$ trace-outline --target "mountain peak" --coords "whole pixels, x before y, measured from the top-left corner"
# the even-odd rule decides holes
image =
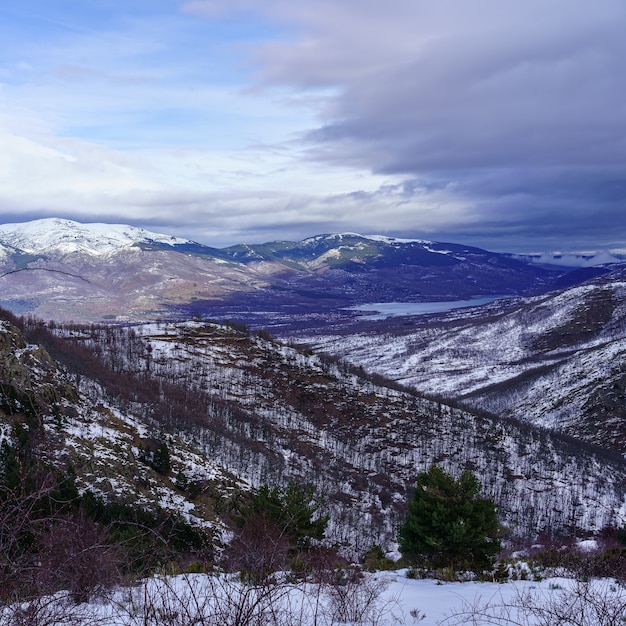
[[[32,254],[54,252],[64,254],[83,252],[95,255],[102,255],[139,244],[156,243],[174,245],[192,243],[188,240],[153,232],[129,225],[98,223],[80,223],[72,220],[57,218],[45,218],[26,222],[0,225],[0,244],[21,250]]]
[[[390,245],[399,244],[409,244],[413,243],[424,244],[431,244],[436,242],[417,238],[400,238],[383,235],[379,235],[375,234],[365,235],[353,232],[345,232],[341,233],[331,233],[319,235],[307,238],[300,242],[300,244],[311,244],[318,243],[322,241],[328,242],[329,241],[340,243],[344,240],[348,241],[353,240],[366,240]]]

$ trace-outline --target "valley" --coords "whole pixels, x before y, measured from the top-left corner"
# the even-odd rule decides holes
[[[127,227],[81,226],[64,220],[0,230],[0,241],[5,248],[2,301],[4,307],[2,384],[4,437],[18,424],[35,421],[42,459],[74,471],[78,487],[104,498],[182,514],[187,521],[211,530],[217,546],[227,541],[233,508],[241,498],[263,484],[282,485],[292,482],[314,485],[329,513],[328,540],[353,557],[376,545],[392,548],[416,474],[437,463],[456,475],[469,468],[495,501],[510,544],[534,542],[539,536],[586,537],[626,525],[626,412],[623,391],[626,379],[626,278],[620,264],[584,270],[541,267],[464,246],[351,235],[325,235],[298,243],[284,242],[219,250]],[[415,315],[379,316],[365,309],[375,307],[443,302],[447,310]],[[170,459],[166,471],[158,471],[153,458],[165,445]]]
[[[341,357],[428,395],[457,400],[465,406],[519,419],[624,452],[625,421],[624,370],[626,359],[626,286],[624,271],[618,268],[611,273],[576,287],[531,298],[502,300],[485,306],[429,315],[396,317],[377,321],[366,316],[351,322],[348,333],[339,325],[318,326],[311,332],[288,326],[284,335]]]
[[[626,465],[620,457],[520,422],[467,411],[390,385],[380,378],[371,378],[345,364],[277,342],[264,334],[205,322],[170,323],[141,326],[46,326],[28,321],[23,329],[29,344],[45,350],[43,372],[30,368],[29,396],[46,398],[51,384],[63,395],[42,410],[46,458],[70,461],[81,485],[103,495],[183,511],[189,519],[213,524],[218,533],[232,496],[264,483],[279,484],[292,480],[316,486],[331,514],[328,538],[351,553],[361,553],[374,543],[391,545],[416,473],[436,462],[456,473],[470,467],[497,501],[503,523],[517,540],[527,540],[539,533],[592,533],[626,522],[624,503]],[[142,448],[167,441],[172,469],[163,477],[142,460]],[[5,327],[8,353],[24,368],[34,358],[11,327]],[[187,491],[176,486],[176,477],[201,488]],[[58,359],[55,367],[45,354]]]

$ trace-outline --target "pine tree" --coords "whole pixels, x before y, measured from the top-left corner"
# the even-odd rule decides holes
[[[170,471],[171,467],[170,460],[170,455],[168,447],[165,442],[161,442],[157,449],[153,453],[151,464],[155,471],[163,475],[167,475]]]
[[[274,486],[262,485],[253,496],[251,503],[240,512],[240,520],[242,524],[256,515],[261,515],[272,521],[290,541],[292,545],[301,548],[307,548],[312,540],[323,540],[329,516],[318,514],[320,503],[316,500],[314,486],[301,486],[294,482],[290,482],[287,486]]]
[[[457,481],[439,466],[433,465],[429,470],[418,475],[415,492],[408,504],[408,516],[399,530],[399,544],[401,553],[409,562],[436,568],[449,567],[454,570],[467,569],[479,572],[491,568],[495,555],[502,549],[498,537],[500,530],[493,500],[480,496],[481,484],[471,471],[465,470]]]

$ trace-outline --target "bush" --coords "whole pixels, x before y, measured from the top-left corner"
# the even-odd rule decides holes
[[[396,563],[390,559],[386,557],[384,552],[381,546],[377,544],[372,546],[364,556],[363,559],[363,566],[366,571],[373,572],[383,570],[392,570],[396,568]]]
[[[626,548],[614,547],[594,552],[582,552],[571,546],[560,548],[550,546],[536,553],[532,559],[532,565],[542,571],[558,570],[560,568],[565,569],[577,578],[583,580],[595,577],[610,577],[620,581],[626,581]]]
[[[454,612],[441,622],[441,626],[464,626],[468,624],[488,624],[493,625],[506,624],[510,626],[617,626],[624,623],[626,616],[626,593],[623,588],[605,580],[598,580],[591,582],[575,582],[569,581],[563,585],[554,585],[549,589],[528,588],[520,591],[511,600],[505,600],[500,596],[492,596],[486,603],[479,597],[473,602],[465,602],[460,610]]]
[[[274,522],[261,514],[256,514],[248,519],[230,543],[227,558],[227,565],[230,570],[238,570],[246,581],[255,582],[260,582],[279,569],[284,569],[289,559],[290,544],[286,535]]]
[[[170,561],[190,558],[210,560],[213,555],[211,536],[204,530],[192,527],[182,519],[162,511],[152,512],[118,502],[106,502],[89,492],[79,495],[71,469],[64,474],[39,460],[31,458],[19,445],[19,438],[17,447],[5,440],[0,447],[0,600],[24,599],[65,590],[74,601],[84,601],[91,595],[112,587],[124,576],[143,576]]]

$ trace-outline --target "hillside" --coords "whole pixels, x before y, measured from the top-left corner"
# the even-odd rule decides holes
[[[617,266],[612,272],[577,286],[537,297],[497,303],[481,308],[459,310],[438,316],[406,317],[375,321],[364,321],[349,328],[316,329],[315,334],[301,333],[298,338],[321,350],[326,350],[427,394],[453,398],[469,406],[564,432],[585,440],[626,452],[626,283],[626,272]]]
[[[456,473],[471,467],[483,482],[485,493],[495,497],[502,520],[515,538],[535,538],[538,533],[583,534],[626,523],[625,495],[626,465],[620,458],[514,421],[504,421],[456,409],[361,375],[344,365],[279,343],[267,335],[211,323],[154,324],[129,327],[54,325],[12,319],[24,327],[24,336],[13,324],[2,324],[2,421],[7,425],[18,420],[37,429],[41,454],[59,464],[71,464],[80,488],[89,488],[107,497],[180,511],[195,524],[209,524],[220,538],[231,506],[239,494],[262,483],[277,484],[292,480],[314,484],[331,514],[329,538],[350,553],[363,553],[373,542],[388,546],[393,542],[398,522],[403,518],[407,496],[417,473],[435,461]],[[166,472],[156,467],[154,453],[165,443],[171,460]]]
[[[337,315],[343,308],[366,302],[451,300],[486,295],[543,293],[569,273],[565,268],[548,269],[503,255],[457,244],[348,234],[321,235],[299,242],[274,242],[217,249],[191,241],[119,224],[82,224],[68,220],[48,219],[0,226],[0,305],[17,314],[31,314],[42,319],[61,321],[139,321],[206,316],[214,318],[253,316],[255,325],[266,326],[281,315],[300,320],[303,315]]]

